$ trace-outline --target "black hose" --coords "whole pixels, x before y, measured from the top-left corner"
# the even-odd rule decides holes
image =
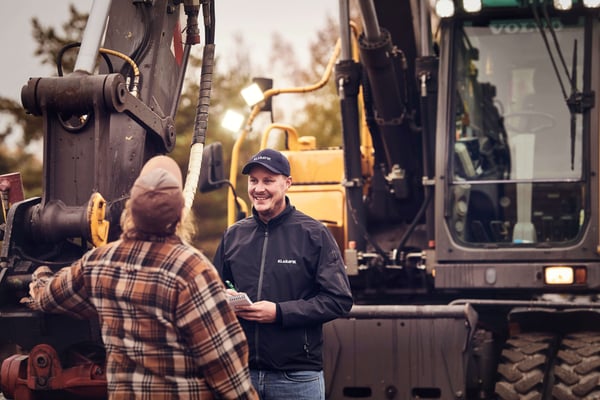
[[[202,66],[200,85],[199,96],[195,121],[194,126],[194,131],[192,140],[192,144],[201,143],[205,143],[207,127],[208,125],[208,114],[210,102],[210,96],[212,84],[212,79],[214,64],[215,44],[206,44],[204,48]]]
[[[56,62],[57,66],[57,70],[58,76],[63,76],[62,61],[63,56],[66,51],[72,48],[81,46],[81,42],[71,43],[66,45],[58,52]],[[111,61],[107,54],[101,52],[101,55],[105,61],[107,65],[110,74],[113,72],[113,66]]]
[[[202,66],[201,73],[199,96],[192,140],[192,145],[199,143],[204,144],[206,139],[206,133],[208,125],[208,114],[210,102],[210,96],[211,92],[214,66],[215,49],[214,38],[215,25],[214,12],[214,1],[208,1],[203,4],[203,11],[205,30],[205,39],[206,43],[203,52]]]

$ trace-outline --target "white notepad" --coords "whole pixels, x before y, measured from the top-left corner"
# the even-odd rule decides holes
[[[245,306],[250,305],[253,303],[252,302],[249,298],[246,293],[239,293],[235,295],[228,295],[227,297],[228,303],[232,306]]]

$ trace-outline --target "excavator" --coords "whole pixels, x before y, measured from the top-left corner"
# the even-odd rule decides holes
[[[90,249],[118,237],[118,219],[130,187],[146,159],[171,152],[176,136],[173,123],[190,48],[199,41],[197,20],[202,9],[205,37],[201,87],[185,194],[228,189],[228,225],[249,214],[247,201],[236,194],[243,146],[255,117],[274,95],[313,94],[332,78],[339,97],[341,144],[319,147],[319,132],[301,132],[276,120],[262,132],[260,148],[269,146],[272,132],[284,132],[283,151],[291,163],[293,184],[287,195],[297,208],[319,220],[331,230],[344,256],[355,304],[349,314],[324,326],[324,365],[327,399],[588,399],[600,397],[600,284],[599,109],[595,98],[600,86],[600,5],[597,0],[364,0],[339,2],[339,42],[320,82],[297,88],[266,88],[230,151],[230,179],[225,179],[223,147],[217,142],[204,146],[214,46],[214,8],[211,2],[95,0],[72,74],[29,80],[21,92],[24,109],[44,119],[44,185],[42,198],[18,199],[19,186],[12,177],[0,177],[1,197],[9,199],[0,254],[0,312],[3,319],[0,341],[17,345],[23,352],[5,358],[0,369],[0,389],[10,399],[61,398],[105,398],[104,353],[96,321],[80,321],[33,312],[18,301],[26,294],[31,272],[42,263],[58,270]],[[102,57],[98,72],[93,66]]]
[[[214,58],[214,2],[210,0],[138,0],[126,1],[94,0],[81,42],[66,45],[57,56],[58,76],[29,79],[21,89],[21,102],[28,113],[43,119],[43,195],[25,200],[18,172],[0,176],[4,222],[1,227],[0,274],[0,314],[2,321],[0,341],[4,355],[14,349],[16,353],[3,358],[0,374],[0,387],[6,399],[102,399],[107,397],[104,365],[105,355],[97,321],[77,320],[56,315],[43,315],[28,308],[20,299],[26,299],[31,274],[39,265],[46,265],[55,271],[72,263],[90,249],[117,239],[120,234],[119,219],[131,187],[145,162],[156,154],[169,154],[175,146],[176,135],[174,122],[192,46],[203,45],[201,81],[188,175],[193,181],[186,181],[186,209],[190,207],[197,184],[203,146],[205,140]],[[67,51],[78,52],[73,72],[63,73],[63,59]]]
[[[600,4],[597,0],[359,0],[351,6],[340,0],[339,42],[320,82],[297,88],[267,87],[254,105],[231,151],[230,178],[225,180],[222,145],[207,145],[200,189],[209,192],[229,183],[228,225],[249,214],[247,200],[235,194],[243,145],[259,112],[275,96],[305,93],[315,97],[325,81],[333,80],[339,99],[341,138],[339,146],[319,146],[319,132],[299,132],[291,125],[276,121],[263,129],[259,147],[279,146],[290,162],[293,183],[288,193],[292,205],[326,224],[336,239],[345,261],[355,303],[349,314],[327,324],[324,329],[324,368],[327,399],[591,399],[600,397],[600,283],[599,110],[596,98],[600,85]],[[284,138],[274,142],[275,132]]]

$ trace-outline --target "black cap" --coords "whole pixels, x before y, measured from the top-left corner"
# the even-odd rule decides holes
[[[242,169],[242,174],[249,174],[251,168],[255,165],[260,165],[277,174],[281,174],[286,176],[290,176],[290,167],[288,159],[283,154],[276,150],[272,149],[263,149],[252,157]]]

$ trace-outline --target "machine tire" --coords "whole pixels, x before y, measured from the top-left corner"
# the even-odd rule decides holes
[[[554,376],[555,382],[552,391],[553,398],[559,400],[600,399],[600,333],[596,332],[580,332],[567,335],[562,340],[557,354],[554,369]]]
[[[551,357],[550,353],[555,339],[553,335],[542,333],[527,333],[513,336],[507,340],[501,354],[501,358],[497,370],[499,378],[495,386],[496,395],[499,400],[527,400],[542,399],[544,395],[544,381]]]

